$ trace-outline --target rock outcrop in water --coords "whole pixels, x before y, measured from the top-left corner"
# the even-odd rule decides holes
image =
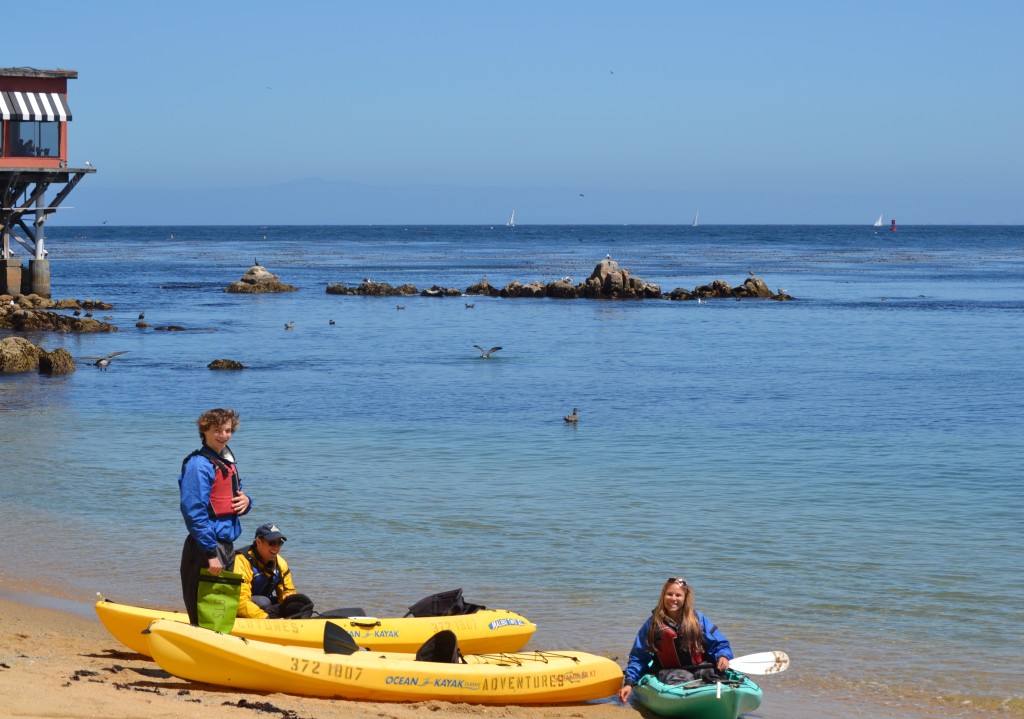
[[[62,348],[49,352],[27,340],[21,337],[6,337],[0,341],[0,373],[19,373],[35,371],[45,374],[61,374],[73,372],[77,369],[74,360],[68,352]]]
[[[208,369],[213,370],[240,370],[246,368],[243,364],[234,360],[226,359],[216,359],[207,365]]]
[[[582,298],[615,300],[634,299],[702,300],[706,298],[757,298],[781,300],[792,300],[791,296],[780,290],[774,295],[763,280],[750,276],[739,286],[734,288],[722,279],[691,289],[677,288],[664,295],[660,286],[633,275],[629,270],[621,268],[615,260],[607,258],[598,262],[591,274],[584,282],[574,285],[569,277],[545,284],[538,280],[525,284],[517,280],[510,282],[500,289],[495,287],[484,277],[464,291],[435,285],[421,292],[413,285],[406,285],[396,288],[385,282],[374,282],[367,278],[356,288],[340,283],[332,283],[327,286],[327,294],[388,296],[419,294],[423,296],[444,297],[471,295],[511,298],[544,298],[571,299]]]
[[[110,324],[88,317],[69,315],[49,311],[55,309],[88,309],[113,309],[113,305],[88,299],[83,302],[72,299],[68,299],[56,301],[33,294],[13,298],[9,295],[0,295],[0,328],[24,332],[33,331],[50,331],[88,333],[103,332],[116,332],[118,328]]]
[[[254,265],[249,268],[239,281],[233,282],[225,288],[223,292],[249,294],[295,292],[298,288],[281,282],[280,278],[259,265]]]

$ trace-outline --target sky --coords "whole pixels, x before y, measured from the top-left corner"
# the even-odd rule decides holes
[[[38,24],[5,34],[0,66],[76,69],[79,79],[69,81],[69,157],[72,167],[90,160],[98,171],[83,180],[50,223],[77,225],[270,224],[498,224],[515,208],[517,224],[689,224],[699,208],[702,224],[870,224],[880,214],[903,224],[1024,224],[1024,4],[1010,0],[845,2],[608,2],[601,0],[270,2],[85,3],[53,0]]]

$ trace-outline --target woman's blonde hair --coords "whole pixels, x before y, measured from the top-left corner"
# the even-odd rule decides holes
[[[685,645],[689,649],[691,656],[698,656],[703,654],[703,633],[694,608],[694,593],[692,588],[683,578],[671,577],[664,584],[660,594],[658,603],[654,611],[648,638],[649,647],[655,647],[655,640],[662,628],[675,623],[666,608],[665,601],[667,590],[672,586],[677,586],[684,590],[684,597],[679,624],[679,635]]]
[[[205,432],[215,427],[219,427],[230,422],[232,433],[236,432],[240,422],[240,418],[238,413],[232,409],[215,408],[205,412],[198,418],[197,422],[200,438],[205,440]]]

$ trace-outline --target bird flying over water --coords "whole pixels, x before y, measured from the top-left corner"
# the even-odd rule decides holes
[[[102,370],[106,370],[109,366],[112,358],[113,358],[126,353],[128,351],[119,351],[100,357],[87,357],[82,359],[89,360],[95,360],[94,365]]]
[[[480,358],[489,359],[490,355],[500,350],[502,350],[502,346],[496,346],[486,350],[480,345],[472,345],[481,352]]]

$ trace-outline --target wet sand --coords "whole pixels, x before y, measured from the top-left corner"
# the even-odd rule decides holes
[[[291,719],[413,719],[428,711],[436,717],[514,717],[526,719],[624,719],[647,715],[631,705],[626,707],[614,699],[582,704],[538,706],[487,706],[433,701],[413,703],[385,703],[307,698],[277,693],[257,694],[189,682],[169,675],[148,658],[129,651],[109,635],[92,612],[92,604],[35,593],[20,593],[29,588],[20,585],[18,593],[6,592],[0,599],[0,703],[6,716],[25,718],[77,717],[183,719],[199,716],[209,719],[282,716]],[[922,712],[892,703],[871,705],[824,695],[811,696],[787,686],[783,676],[761,678],[766,701],[752,717],[798,719],[831,719],[886,716],[895,719],[924,719],[928,717],[981,716],[965,707],[949,707],[940,714]]]

